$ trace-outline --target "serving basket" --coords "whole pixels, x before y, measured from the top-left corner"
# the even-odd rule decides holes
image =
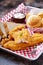
[[[8,52],[12,53],[12,54],[15,54],[21,57],[25,58],[30,60],[35,60],[38,59],[41,54],[43,53],[43,43],[40,44],[41,44],[33,47],[28,47],[27,49],[24,50],[13,51],[5,48],[0,45],[0,49],[7,51]],[[17,8],[9,12],[0,19],[0,23],[2,22],[3,23],[3,22],[6,22],[9,27],[10,30],[11,26],[13,26],[12,29],[15,26],[20,24],[15,23],[14,22],[12,23],[10,22],[11,21],[11,17],[15,14],[15,12],[22,12],[25,13],[25,14],[29,12],[29,13],[31,13],[31,14],[37,14],[38,12],[43,11],[43,9],[34,8],[34,7],[26,6],[22,3]],[[7,22],[8,22],[8,23]],[[1,24],[0,25],[1,25]],[[40,30],[40,29],[39,30]],[[31,32],[31,31],[30,31]]]

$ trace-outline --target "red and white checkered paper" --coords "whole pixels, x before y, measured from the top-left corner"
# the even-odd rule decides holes
[[[43,44],[43,43],[39,45],[38,45],[35,47],[31,47],[24,50],[17,51],[13,51],[13,53],[23,57],[31,60],[35,60],[42,54]],[[0,22],[6,22],[10,20],[11,18],[15,13],[16,12],[23,12],[25,15],[27,13],[29,9],[27,7],[26,9],[26,5],[25,7],[23,3],[21,4],[15,9],[11,11],[3,17],[0,19]],[[30,33],[33,34],[32,30],[30,30]]]

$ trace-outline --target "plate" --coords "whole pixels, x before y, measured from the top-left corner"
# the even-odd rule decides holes
[[[39,58],[39,57],[43,52],[42,48],[43,50],[43,43],[41,43],[41,44],[34,47],[31,47],[24,50],[16,51],[12,51],[8,49],[4,48],[1,46],[0,45],[0,49],[4,50],[13,54],[15,54],[24,58],[31,60],[35,60]],[[9,21],[12,16],[13,13],[14,15],[15,8],[14,10],[8,13],[3,17],[2,17],[0,21],[2,22],[6,22],[9,28],[9,30],[10,30],[17,25],[21,25],[17,23],[18,24],[14,23],[8,22],[5,21]],[[31,9],[30,12],[31,13],[33,14],[37,11],[40,11],[40,9],[28,6],[29,7],[25,7],[29,9],[27,10]],[[26,10],[22,11],[25,12],[26,12]],[[22,6],[23,6],[23,5],[22,4]],[[34,13],[32,13],[32,12],[33,12]],[[1,24],[1,23],[0,22],[0,24]]]

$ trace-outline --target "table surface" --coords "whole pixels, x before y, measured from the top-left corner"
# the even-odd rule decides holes
[[[43,54],[39,57],[40,58],[35,61],[30,61],[26,59],[22,58],[18,56],[13,55],[7,52],[0,50],[0,65],[43,65]],[[2,7],[0,7],[0,17],[1,17],[9,11],[13,9],[14,8],[9,8],[11,9],[7,8],[6,9]]]
[[[31,61],[20,57],[12,54],[4,51],[2,50],[0,50],[0,65],[32,65],[30,64],[35,65],[43,65],[43,54],[39,57],[40,58],[34,61]]]

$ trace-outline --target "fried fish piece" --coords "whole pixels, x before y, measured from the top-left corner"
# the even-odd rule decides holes
[[[10,36],[11,35],[5,36],[3,34],[1,41],[0,41],[2,46],[7,42],[13,40]]]
[[[26,29],[24,25],[20,26],[18,26],[15,28],[10,32],[9,33],[10,36],[14,39],[15,43],[25,42],[28,43],[29,42],[30,44],[31,41],[30,34],[28,30]]]
[[[39,44],[43,42],[43,34],[38,33],[34,33],[31,37],[32,37],[32,45],[35,45]]]
[[[7,38],[2,38],[1,43],[2,46],[7,42],[11,40],[12,40],[12,39],[5,37]]]
[[[27,48],[28,47],[33,46],[39,44],[43,42],[43,34],[38,33],[34,33],[31,37],[31,44],[28,40],[28,43],[23,42],[19,43],[15,43],[15,41],[9,41],[4,44],[3,47],[6,48],[16,51],[14,50],[22,50]],[[28,39],[28,38],[27,37],[27,39]],[[30,39],[29,38],[29,40],[30,40]]]
[[[22,42],[18,44],[14,42],[16,41],[10,41],[3,45],[4,48],[7,48],[15,51],[16,50],[21,50],[25,49],[30,46],[29,43],[24,43]]]
[[[31,39],[29,31],[27,29],[23,29],[18,31],[17,31],[12,34],[13,39],[14,37],[15,43],[25,42],[28,43],[29,42],[30,44],[31,40]]]
[[[27,48],[27,47],[36,45],[43,42],[43,34],[39,33],[34,33],[31,37],[30,34],[27,28],[26,29],[24,25],[22,26],[18,26],[13,29],[9,32],[9,38],[8,36],[7,40],[5,40],[6,38],[4,40],[2,43],[3,43],[3,47],[6,48],[16,51],[14,50],[22,50]]]

